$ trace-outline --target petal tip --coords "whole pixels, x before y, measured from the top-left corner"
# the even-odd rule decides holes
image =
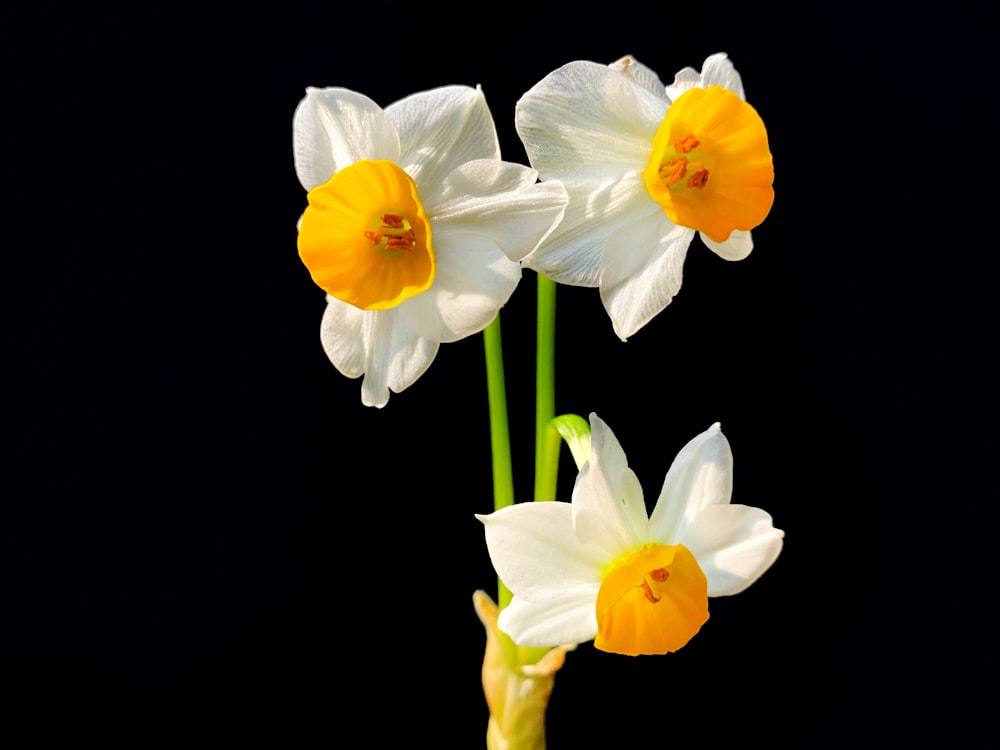
[[[609,429],[607,425],[594,411],[589,414],[589,424],[590,422],[592,437],[591,435],[592,442],[594,439],[594,434],[596,433],[600,436]]]

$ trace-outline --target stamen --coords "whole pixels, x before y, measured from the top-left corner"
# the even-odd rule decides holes
[[[690,188],[703,189],[707,183],[709,172],[707,169],[702,168],[694,174],[687,180],[686,185]]]
[[[678,140],[675,144],[675,151],[679,153],[689,153],[700,145],[700,141],[693,135],[689,134]]]
[[[666,581],[669,576],[669,572],[664,568],[660,568],[648,572],[644,576],[642,586],[645,598],[652,603],[658,603],[662,597],[659,585],[655,587],[655,583],[661,583]]]
[[[652,603],[655,603],[659,601],[661,597],[653,592],[648,582],[644,579],[642,586],[644,593],[645,598]]]
[[[399,251],[408,251],[412,249],[415,243],[414,234],[412,230],[406,230],[400,235],[386,235],[386,248]]]
[[[408,252],[416,246],[416,238],[413,230],[404,216],[399,214],[385,213],[379,218],[382,223],[381,232],[369,230],[364,232],[364,235],[371,245],[378,245],[384,242],[384,249],[400,252]]]
[[[659,166],[659,176],[665,185],[669,186],[675,183],[684,177],[687,171],[688,160],[682,156],[678,158],[665,161]]]

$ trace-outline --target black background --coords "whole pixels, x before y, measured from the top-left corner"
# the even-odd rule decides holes
[[[412,92],[449,84],[483,85],[506,160],[526,162],[512,123],[514,102],[546,73],[575,58],[607,63],[629,53],[670,81],[677,70],[724,50],[742,74],[747,96],[767,124],[776,168],[776,200],[747,261],[727,264],[694,241],[678,298],[627,344],[617,340],[595,290],[559,287],[557,411],[600,414],[616,432],[652,504],[672,457],[690,437],[721,420],[737,461],[734,501],[764,507],[787,536],[776,565],[745,594],[711,602],[712,619],[686,649],[667,657],[630,659],[579,647],[559,675],[549,711],[549,747],[733,739],[822,748],[860,736],[894,737],[907,712],[899,692],[926,679],[927,658],[952,650],[980,627],[949,521],[987,499],[990,448],[961,429],[989,423],[991,283],[978,266],[989,235],[989,194],[971,190],[991,157],[967,164],[966,136],[988,131],[996,110],[988,96],[949,87],[975,78],[982,59],[934,43],[974,34],[983,17],[976,7],[955,8],[947,19],[877,18],[845,5],[793,14],[712,6],[582,8],[570,3],[527,9],[479,6],[455,10],[399,2],[352,9],[292,3],[222,16],[154,4],[128,14],[94,7],[56,14],[38,10],[9,27],[31,39],[7,86],[16,111],[8,156],[26,169],[8,224],[12,433],[5,671],[34,730],[146,745],[173,735],[236,743],[274,736],[270,744],[480,746],[487,715],[478,682],[484,635],[471,607],[471,592],[496,585],[475,514],[492,508],[482,337],[443,346],[429,372],[380,411],[361,407],[359,382],[341,377],[326,359],[317,336],[324,300],[296,256],[295,223],[306,202],[291,161],[291,117],[307,86],[345,86],[386,105]],[[531,493],[534,275],[528,271],[502,315],[517,490],[524,499]],[[955,465],[973,485],[959,490],[932,470]],[[568,500],[573,474],[567,454],[559,494]],[[965,705],[966,716],[988,705],[988,690]]]

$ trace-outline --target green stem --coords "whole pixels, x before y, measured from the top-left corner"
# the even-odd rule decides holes
[[[484,331],[492,461],[494,500],[494,511],[514,504],[514,489],[506,398],[500,323],[499,313]],[[498,578],[498,606],[500,611],[510,603],[512,594]]]
[[[583,464],[590,460],[590,424],[579,415],[571,414],[564,414],[550,421],[546,444],[549,460],[557,463],[562,441],[566,441],[578,470],[582,468]]]
[[[556,282],[538,273],[537,294],[536,363],[535,472],[534,501],[547,501],[555,499],[558,461],[551,461],[547,450],[549,423],[555,416],[555,324]]]

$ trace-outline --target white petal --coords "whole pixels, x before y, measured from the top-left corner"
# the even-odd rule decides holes
[[[570,504],[552,501],[516,504],[487,515],[476,515],[484,523],[486,542],[491,560],[499,577],[517,597],[531,601],[551,599],[582,587],[600,587],[602,567],[612,560],[597,547],[580,543],[574,531]]]
[[[438,344],[419,336],[409,327],[397,308],[385,311],[364,311],[329,296],[321,327],[321,340],[325,351],[336,368],[349,377],[365,376],[362,385],[362,402],[368,406],[382,407],[387,403],[390,389],[397,394],[413,383],[429,367],[437,352]]]
[[[740,99],[745,101],[745,94],[741,77],[725,53],[717,53],[708,57],[704,62],[701,73],[701,87],[706,88],[712,85],[717,85],[734,92]]]
[[[306,96],[297,107],[293,119],[293,148],[296,172],[303,187],[309,190],[328,181],[332,175],[344,167],[362,159],[386,159],[395,162],[399,157],[399,138],[394,127],[382,109],[367,96],[342,88],[309,89]]]
[[[448,86],[414,94],[386,107],[386,114],[399,132],[401,153],[399,165],[414,179],[423,202],[433,202],[436,194],[447,175],[463,163],[477,159],[500,159],[500,150],[494,122],[481,90],[465,86]]]
[[[490,238],[481,235],[440,232],[432,236],[437,262],[435,280],[427,291],[402,303],[398,308],[416,332],[428,340],[443,343],[459,340],[483,330],[494,318],[513,293],[521,276],[520,265],[510,260]]]
[[[687,526],[704,508],[714,504],[729,504],[732,493],[733,471],[733,458],[729,443],[721,431],[721,426],[717,423],[693,439],[680,451],[670,466],[655,508],[650,516],[650,532],[651,538],[664,544],[677,544],[685,535]]]
[[[598,287],[602,252],[608,237],[623,226],[640,221],[656,210],[662,214],[662,210],[650,196],[640,175],[609,182],[575,181],[564,183],[569,196],[564,218],[533,253],[524,258],[523,264],[560,283],[578,286]]]
[[[567,64],[551,73],[521,97],[516,106],[515,123],[532,166],[538,170],[543,179],[583,179],[605,181],[641,172],[646,166],[651,154],[653,136],[666,111],[668,103],[664,97],[655,95],[631,78],[609,67],[592,62],[578,61]]]
[[[706,246],[722,258],[726,260],[741,260],[747,257],[753,249],[753,243],[750,231],[738,230],[733,230],[728,239],[721,243],[717,243],[703,233],[699,233],[700,238]]]
[[[562,218],[568,196],[559,182],[537,183],[537,172],[524,166],[496,160],[478,160],[466,163],[447,176],[438,203],[427,209],[434,232],[458,232],[482,234],[492,238],[511,260],[518,261],[531,252]]]
[[[720,596],[738,593],[746,588],[764,573],[778,557],[783,543],[784,532],[774,528],[771,516],[761,509],[742,505],[710,505],[702,510],[688,526],[680,542],[692,552],[708,579],[708,596]]]
[[[523,647],[553,647],[561,645],[578,644],[591,640],[596,636],[598,629],[595,609],[598,587],[582,588],[568,595],[541,602],[527,602],[516,597],[511,602],[498,616],[498,627],[513,639],[516,644]]]
[[[630,55],[626,55],[608,66],[614,70],[628,77],[660,99],[665,98],[665,86],[654,71],[640,62]]]
[[[366,354],[364,333],[365,329],[367,312],[327,295],[327,306],[322,317],[321,328],[321,343],[329,359],[339,372],[350,378],[357,378],[365,372]]]
[[[665,86],[665,93],[671,101],[675,100],[686,91],[695,87],[701,87],[701,76],[698,71],[690,67],[686,67],[677,73],[672,84]]]
[[[366,342],[368,353],[368,361],[363,387],[362,400],[365,405],[381,407],[388,402],[388,393],[382,385],[383,381],[392,392],[400,393],[415,382],[431,364],[438,350],[438,343],[420,336],[408,325],[400,308],[385,311],[374,311],[375,324],[371,328],[371,338]],[[369,378],[372,378],[371,388],[367,387]]]
[[[718,85],[733,91],[740,99],[745,100],[745,95],[740,75],[736,71],[732,64],[724,53],[718,53],[708,57],[703,66],[701,73],[689,67],[683,69],[676,74],[674,82],[666,88],[666,94],[672,100],[676,99],[687,90],[694,87],[705,88],[711,85]]]
[[[574,486],[572,502],[574,528],[578,539],[584,543],[596,544],[605,550],[612,558],[641,546],[649,540],[648,520],[641,487],[635,474],[628,466],[624,451],[612,431],[595,415],[591,413],[591,459],[581,468]]]
[[[666,307],[681,288],[684,258],[695,231],[672,223],[658,208],[647,217],[624,225],[608,238],[601,261],[600,276],[601,298],[613,322],[615,332],[623,341],[635,333]]]

